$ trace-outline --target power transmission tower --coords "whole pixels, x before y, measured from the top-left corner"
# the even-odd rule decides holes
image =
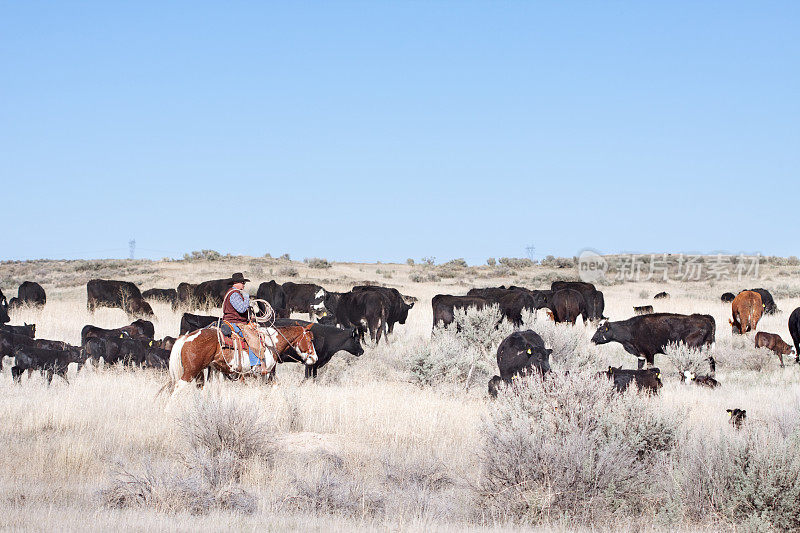
[[[135,257],[135,253],[136,243],[135,239],[133,239],[129,241],[129,249],[130,253],[129,257],[130,259],[134,259]]]
[[[527,256],[531,261],[533,261],[535,256],[535,247],[534,245],[530,245],[525,248]]]

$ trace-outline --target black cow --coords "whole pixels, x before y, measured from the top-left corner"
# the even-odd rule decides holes
[[[726,303],[730,303],[731,302],[735,299],[735,295],[730,292],[726,292],[721,295],[721,301]]]
[[[407,303],[407,297],[403,295],[395,288],[367,285],[361,285],[353,287],[352,292],[363,291],[369,291],[377,293],[383,298],[387,311],[386,322],[387,320],[387,333],[392,334],[395,323],[405,324],[409,311],[414,307],[414,302]],[[338,306],[338,299],[334,298],[328,298],[326,294],[325,306],[330,308],[329,305]]]
[[[580,293],[585,301],[587,315],[584,315],[584,319],[592,321],[603,319],[604,305],[604,296],[602,292],[596,289],[594,285],[590,283],[577,281],[555,281],[551,283],[551,290],[555,292],[559,290],[566,289],[574,290]]]
[[[81,346],[83,347],[88,339],[97,337],[108,338],[118,338],[121,336],[125,336],[137,339],[150,341],[154,338],[154,327],[151,321],[139,319],[129,325],[113,329],[106,329],[91,325],[87,325],[82,328],[81,335]]]
[[[493,376],[488,386],[490,396],[496,397],[500,383],[511,383],[514,378],[531,374],[535,371],[543,375],[550,371],[549,357],[553,350],[545,348],[544,342],[538,334],[531,330],[513,332],[501,342],[497,351],[497,362],[500,376]]]
[[[147,290],[142,293],[142,297],[146,300],[151,300],[165,303],[174,304],[177,299],[177,291],[174,289],[169,289],[153,288]]]
[[[587,320],[589,315],[588,306],[583,295],[575,289],[555,289],[550,299],[549,308],[553,313],[555,322],[575,324],[578,316],[582,316],[584,320]]]
[[[615,389],[620,392],[626,390],[632,381],[636,383],[638,390],[653,394],[657,394],[659,390],[663,385],[661,379],[661,374],[659,368],[652,368],[644,370],[640,369],[639,370],[625,369],[610,366],[608,370],[600,373],[613,381]]]
[[[604,344],[610,342],[620,342],[625,350],[638,358],[638,367],[642,368],[645,362],[652,367],[654,363],[654,354],[663,353],[668,344],[682,342],[691,348],[698,348],[712,344],[715,337],[715,322],[712,316],[699,314],[687,315],[671,313],[657,313],[646,315],[636,316],[626,320],[601,324],[591,340],[596,344]]]
[[[17,326],[2,324],[0,324],[0,331],[26,336],[30,338],[35,338],[36,324],[27,324],[27,323],[22,326]]]
[[[46,303],[46,294],[42,286],[35,282],[25,281],[19,286],[17,297],[13,298],[9,301],[9,308],[12,308],[24,305],[35,307],[43,307]]]
[[[257,291],[256,298],[266,300],[275,311],[276,317],[289,318],[289,312],[287,306],[287,299],[286,294],[282,286],[272,279],[271,281],[260,283]]]
[[[172,305],[172,310],[175,311],[179,309],[192,309],[198,306],[194,299],[194,291],[198,284],[191,284],[187,282],[182,282],[177,286],[176,295],[176,299]]]
[[[214,307],[221,307],[225,296],[232,286],[231,278],[224,278],[205,281],[200,283],[193,288],[193,300],[201,306]]]
[[[553,291],[532,290],[522,287],[513,286],[507,287],[502,286],[477,289],[469,289],[467,296],[480,297],[498,305],[503,316],[517,326],[522,325],[522,314],[523,310],[533,311],[548,307]]]
[[[287,308],[290,313],[295,312],[306,313],[309,315],[309,319],[313,321],[317,315],[322,315],[325,311],[325,307],[324,300],[326,292],[324,288],[318,285],[309,283],[302,283],[286,282],[282,286],[287,298]]]
[[[218,321],[219,317],[199,315],[196,315],[188,313],[183,313],[180,324],[180,335],[193,331],[205,328],[209,325]]]
[[[662,292],[664,291],[657,293],[654,297],[654,299],[669,299],[670,297],[670,295],[666,292]]]
[[[634,314],[637,315],[650,314],[654,313],[654,309],[652,305],[649,305],[645,306],[634,306]]]
[[[388,311],[385,299],[379,293],[371,291],[356,291],[342,294],[338,304],[336,317],[337,323],[345,327],[355,327],[362,342],[367,331],[368,331],[373,342],[378,343],[382,334],[387,327],[386,319]]]
[[[46,373],[47,384],[50,384],[54,374],[59,375],[67,382],[66,374],[70,363],[76,363],[80,366],[83,360],[80,350],[74,347],[64,350],[38,348],[31,346],[16,346],[14,351],[15,362],[12,368],[12,377],[19,384],[21,375],[26,370],[39,370]]]
[[[142,297],[141,293],[136,285],[130,282],[113,280],[92,279],[87,284],[87,309],[93,313],[97,307],[121,308],[130,316],[150,317],[154,315],[151,307]]]
[[[762,288],[756,289],[746,289],[758,293],[761,297],[764,313],[772,315],[777,313],[779,311],[773,297],[770,292]]]
[[[170,349],[166,349],[153,346],[145,348],[144,358],[144,362],[143,366],[158,369],[168,369],[170,354]]]
[[[12,357],[14,353],[14,349],[18,346],[31,346],[39,348],[44,348],[59,349],[63,350],[69,348],[68,344],[62,342],[39,339],[34,339],[33,335],[23,334],[18,334],[6,329],[0,329],[0,370],[2,370],[2,358],[7,356]]]
[[[481,297],[475,296],[457,296],[438,294],[433,297],[431,302],[433,313],[433,328],[435,328],[440,324],[444,327],[454,322],[455,318],[455,310],[460,309],[464,310],[470,308],[482,309],[486,306],[492,304],[492,302]]]
[[[313,365],[305,365],[305,378],[316,378],[318,370],[327,364],[336,353],[343,350],[356,356],[362,355],[364,351],[359,339],[359,335],[355,328],[340,328],[316,323],[311,326],[312,340],[319,360]],[[310,323],[302,320],[284,319],[279,319],[275,321],[275,326],[288,326],[297,325],[306,326]],[[292,349],[288,355],[282,358],[279,362],[300,362],[300,357]]]
[[[142,365],[145,360],[145,344],[139,339],[132,338],[127,336],[120,337],[95,337],[87,339],[83,347],[83,351],[84,357],[91,361],[96,367],[101,357],[107,364],[111,365],[121,362],[126,365]]]
[[[10,317],[8,314],[8,302],[0,289],[0,324],[4,324],[10,321]]]
[[[796,362],[800,363],[800,307],[797,307],[791,314],[788,321],[788,328],[794,344],[796,357]]]
[[[746,410],[736,408],[732,409],[728,409],[726,410],[729,416],[729,423],[731,423],[735,429],[740,429],[746,418]]]

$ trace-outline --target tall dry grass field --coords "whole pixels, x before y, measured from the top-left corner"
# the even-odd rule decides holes
[[[496,370],[493,351],[504,330],[492,331],[490,311],[470,317],[462,334],[447,330],[432,337],[430,299],[437,293],[464,294],[469,287],[514,283],[544,289],[552,279],[574,277],[574,270],[538,266],[516,269],[335,263],[327,269],[285,260],[236,257],[210,261],[17,262],[0,264],[1,289],[10,298],[24,279],[42,281],[49,298],[43,310],[23,309],[12,313],[12,324],[37,323],[37,336],[78,344],[85,323],[114,328],[129,322],[121,310],[100,309],[92,316],[86,309],[85,282],[94,277],[133,280],[143,289],[224,277],[239,270],[256,282],[309,280],[342,291],[363,280],[377,281],[419,298],[406,325],[397,325],[390,344],[368,345],[361,358],[340,352],[314,382],[304,381],[300,365],[281,365],[276,386],[221,381],[190,392],[167,413],[165,396],[156,396],[168,376],[152,370],[109,368],[70,370],[69,384],[57,378],[49,388],[38,374],[13,384],[7,357],[0,381],[0,528],[63,530],[212,530],[231,529],[370,530],[573,529],[800,529],[800,368],[791,359],[780,369],[777,357],[752,347],[753,335],[733,336],[727,323],[731,307],[718,299],[723,291],[762,286],[774,291],[781,313],[763,318],[758,330],[778,333],[788,342],[787,315],[800,304],[800,283],[796,266],[767,266],[754,282],[631,283],[603,286],[607,316],[614,321],[632,316],[632,306],[652,304],[657,311],[712,313],[718,325],[714,354],[721,388],[712,390],[680,382],[677,371],[685,361],[700,366],[704,354],[677,352],[655,358],[666,384],[658,397],[615,393],[593,374],[611,364],[632,368],[637,362],[617,344],[592,346],[593,325],[555,325],[533,314],[525,320],[553,349],[554,380],[521,381],[518,392],[489,400],[485,382]],[[177,335],[180,317],[167,305],[154,303],[156,336]],[[728,423],[727,408],[747,409],[747,422],[738,432]],[[672,294],[669,300],[652,300],[661,289]]]

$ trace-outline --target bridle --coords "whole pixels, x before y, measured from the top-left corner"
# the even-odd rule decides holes
[[[295,352],[299,354],[300,360],[290,356],[290,361],[301,362],[305,363],[312,355],[316,357],[316,351],[313,342],[311,331],[302,326],[290,326],[301,328],[301,332],[294,340],[294,344],[283,334],[280,328],[272,326],[278,335],[286,341],[288,347],[292,348]],[[311,352],[307,353],[300,350],[295,344],[299,344],[303,339],[307,340],[311,347]],[[266,349],[266,337],[267,333],[265,328],[257,328],[260,340]],[[283,358],[275,348],[274,357],[276,358],[276,362]]]

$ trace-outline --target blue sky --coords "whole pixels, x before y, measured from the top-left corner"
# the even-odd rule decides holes
[[[428,256],[482,263],[487,257],[522,256],[531,244],[539,255],[575,255],[586,246],[605,252],[752,252],[798,256],[797,209],[800,156],[800,2],[417,2],[139,2],[4,2],[0,10],[0,176],[5,224],[0,236],[0,259],[126,257],[128,239],[137,240],[137,257],[160,258],[206,247],[233,254],[315,256],[336,260],[397,261]]]

